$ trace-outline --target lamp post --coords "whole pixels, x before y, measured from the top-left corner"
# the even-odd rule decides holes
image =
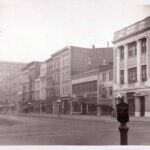
[[[57,104],[58,108],[57,106],[58,110],[57,108],[57,114],[59,118],[60,114],[60,108],[61,100],[59,99],[57,100]]]
[[[117,98],[120,102],[116,105],[117,109],[117,118],[118,122],[120,122],[119,130],[120,132],[120,145],[128,145],[128,137],[127,132],[128,134],[129,127],[126,126],[127,122],[129,122],[129,115],[128,108],[128,104],[124,102],[124,97],[119,95],[119,96],[116,97],[116,100]]]
[[[31,102],[28,102],[29,108],[29,114],[31,109],[30,106],[31,108]]]
[[[12,111],[13,114],[14,110],[15,104],[13,104],[11,105]]]

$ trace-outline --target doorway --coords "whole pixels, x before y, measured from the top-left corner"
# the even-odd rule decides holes
[[[146,97],[142,96],[140,98],[140,116],[144,116],[145,114],[145,98]]]
[[[127,97],[129,108],[129,115],[131,116],[135,116],[135,101],[134,92],[130,92],[132,93],[127,93]]]
[[[130,99],[128,100],[129,110],[129,115],[131,116],[135,116],[135,100],[134,99]]]

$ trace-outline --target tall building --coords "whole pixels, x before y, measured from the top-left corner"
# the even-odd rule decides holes
[[[113,57],[112,49],[111,47],[103,48],[95,48],[93,45],[93,48],[84,48],[80,47],[68,46],[55,53],[52,55],[53,67],[53,73],[54,89],[55,93],[54,93],[56,101],[57,99],[61,99],[61,112],[64,113],[70,113],[71,103],[70,98],[71,100],[71,76],[86,72],[96,68],[101,64],[106,64],[111,61],[112,61]]]
[[[54,107],[55,102],[54,98],[55,100],[54,95],[53,80],[53,65],[52,58],[49,58],[49,59],[45,61],[47,66],[46,81],[46,94],[47,108],[47,113],[53,113],[55,112]]]
[[[149,90],[150,82],[150,17],[148,17],[127,27],[119,31],[115,32],[113,41],[114,45],[114,78],[114,86],[113,88],[115,96],[119,93],[123,95],[124,96],[126,101],[129,105],[129,111],[130,115],[139,116],[150,116],[150,88]]]
[[[22,87],[21,91],[20,108],[21,110],[19,111],[27,112],[32,111],[36,111],[34,110],[35,106],[34,107],[35,103],[35,90],[34,86],[35,84],[35,80],[40,77],[40,62],[34,61],[32,62],[31,62],[24,66],[21,71],[22,77],[21,87]]]
[[[7,103],[9,107],[11,105],[16,107],[18,100],[18,94],[20,90],[21,82],[21,68],[25,66],[25,63],[16,62],[12,62],[0,61],[0,103]]]

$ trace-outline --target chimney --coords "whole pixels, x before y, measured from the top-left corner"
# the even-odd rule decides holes
[[[95,45],[92,45],[92,49],[95,49]]]
[[[109,41],[107,41],[107,47],[109,47]]]
[[[103,59],[103,60],[102,64],[105,65],[106,65],[106,59]]]

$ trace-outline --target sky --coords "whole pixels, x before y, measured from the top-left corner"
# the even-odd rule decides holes
[[[44,61],[50,57],[50,55],[63,48],[70,45],[75,46],[88,47],[92,47],[93,44],[96,47],[106,47],[109,40],[111,46],[113,46],[112,43],[114,32],[132,24],[150,15],[150,6],[148,0],[135,0],[129,1],[109,0],[0,0],[0,61],[16,61],[21,62],[40,61]]]

